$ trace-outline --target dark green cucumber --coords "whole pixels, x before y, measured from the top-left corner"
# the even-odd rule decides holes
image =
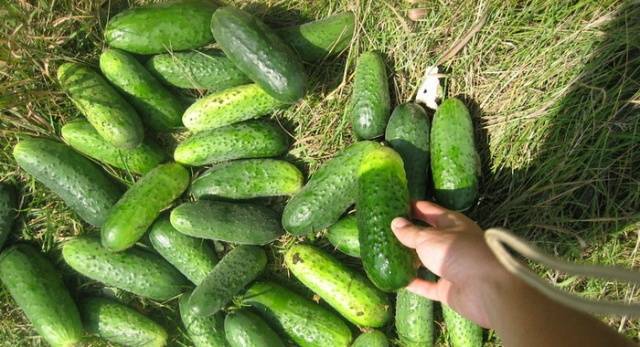
[[[202,0],[184,0],[160,3],[149,6],[130,9],[122,12],[112,18],[107,24],[105,31],[105,40],[109,46],[138,54],[150,54],[198,48],[214,41],[209,26],[211,17],[217,6],[214,2]]]
[[[434,303],[430,300],[407,290],[406,288],[402,288],[397,292],[396,301],[395,325],[398,337],[402,346],[411,347],[427,347],[434,346],[434,324],[433,307]]]
[[[341,219],[333,225],[329,227],[326,236],[330,243],[341,252],[354,257],[360,257],[360,253],[359,234],[357,226],[357,219],[355,215],[350,215]]]
[[[298,244],[291,247],[285,255],[285,263],[290,272],[298,279],[349,321],[359,326],[366,327],[381,327],[391,318],[390,303],[385,293],[381,292],[363,276],[351,270],[329,255],[317,248],[307,245]]]
[[[169,300],[178,295],[188,286],[187,280],[172,266],[159,256],[153,253],[136,248],[132,248],[122,252],[114,253],[102,247],[99,239],[88,237],[79,237],[64,243],[62,250],[62,254],[65,261],[72,269],[89,278],[143,297],[161,301]]]
[[[193,292],[189,300],[189,309],[195,316],[209,316],[217,312],[225,306],[228,302],[263,271],[266,265],[267,259],[265,251],[261,248],[256,246],[238,246],[224,256],[220,261],[201,283],[196,288]]]
[[[358,193],[356,205],[361,257],[364,269],[371,281],[379,288],[385,291],[394,291],[406,286],[413,278],[416,273],[413,263],[412,253],[400,243],[391,230],[391,221],[396,217],[409,217],[409,196],[406,178],[401,157],[389,147],[381,147],[369,153],[364,157],[358,171]]]
[[[304,177],[296,166],[283,160],[267,159],[250,159],[227,162],[217,165],[208,170],[194,181],[191,186],[190,191],[195,197],[200,198],[204,196],[214,196],[232,199],[248,199],[262,197],[292,195],[300,189],[304,182]]]
[[[483,346],[483,332],[481,327],[467,319],[446,305],[441,304],[445,325],[447,329],[449,341],[452,347],[479,347]]]
[[[215,251],[205,240],[193,238],[185,235],[173,228],[167,216],[163,216],[154,223],[149,233],[149,238],[154,249],[193,283],[199,285],[213,269],[217,262],[217,257]]]
[[[354,76],[352,95],[348,109],[348,115],[351,120],[353,131],[359,139],[372,139],[383,135],[389,118],[391,109],[389,89],[385,64],[381,56],[375,52],[370,51],[361,54],[357,61]]]
[[[228,314],[225,319],[224,326],[227,340],[232,347],[272,347],[285,346],[282,340],[270,326],[261,318],[253,313],[246,310],[242,310]]]
[[[198,166],[230,160],[249,158],[255,158],[274,157],[283,154],[288,148],[289,144],[287,136],[281,128],[273,123],[261,120],[252,120],[198,133],[188,138],[179,144],[175,150],[174,157],[176,161],[187,165]]]
[[[95,226],[101,226],[107,217],[110,208],[116,203],[122,192],[120,186],[113,180],[98,166],[63,144],[52,140],[33,138],[25,138],[14,147],[13,155],[20,167],[59,196],[63,201],[85,221]]]
[[[145,141],[139,146],[133,149],[118,148],[104,140],[91,125],[87,121],[79,119],[68,123],[62,127],[61,132],[64,141],[77,151],[100,162],[135,173],[143,174],[151,170],[166,159],[166,155],[158,145],[149,141]]]
[[[83,328],[78,309],[63,282],[59,271],[38,251],[27,244],[17,244],[3,251],[0,255],[0,279],[8,291],[22,310],[37,332],[51,345],[55,347],[74,347],[83,336]]]
[[[378,144],[373,142],[363,141],[352,145],[341,152],[334,158],[328,161],[321,167],[316,172],[302,189],[290,199],[283,212],[282,223],[285,229],[290,233],[296,235],[304,235],[319,231],[335,223],[349,206],[353,205],[356,199],[357,187],[356,174],[361,161],[364,154],[377,148]]]
[[[385,136],[386,141],[399,153],[403,160],[411,199],[416,200],[424,200],[426,196],[428,171],[430,163],[429,150],[430,121],[424,109],[419,105],[415,103],[406,103],[397,106],[392,113],[387,126]]]
[[[478,195],[478,178],[480,170],[479,157],[474,144],[474,131],[472,121],[468,110],[462,101],[451,97],[442,102],[435,114],[431,134],[431,164],[435,193],[435,197],[437,202],[447,208],[462,211],[472,207]]]
[[[195,132],[212,129],[243,121],[260,117],[272,112],[282,107],[287,104],[272,97],[256,84],[253,83],[234,87],[214,93],[200,99],[190,106],[185,112],[183,116],[182,121],[189,130]]]
[[[138,111],[144,123],[156,131],[168,131],[182,126],[181,117],[185,108],[179,99],[173,95],[152,75],[137,60],[133,55],[117,49],[108,48],[100,56],[100,68],[106,78],[119,90],[123,93]]]
[[[385,334],[377,330],[373,330],[368,332],[362,333],[354,342],[350,347],[389,347],[389,342]],[[401,345],[404,347],[406,345]]]
[[[291,103],[295,102],[304,96],[307,80],[303,66],[299,58],[284,41],[260,20],[242,10],[231,7],[222,7],[213,14],[211,21],[211,30],[215,39],[229,59],[244,73],[273,97],[284,102]]]
[[[114,300],[105,298],[96,297],[92,297],[83,301],[81,308],[85,328],[89,333],[97,335],[108,341],[126,346],[155,347],[161,347],[166,345],[167,337],[167,333],[163,327],[135,310]]]
[[[77,108],[82,112],[101,137],[114,146],[124,148],[135,148],[143,141],[143,127],[138,115],[131,105],[96,71],[83,65],[75,63],[65,63],[58,68],[57,77],[62,88],[68,95]]]
[[[223,312],[219,312],[213,315],[206,317],[200,317],[193,315],[189,309],[188,303],[191,293],[190,291],[185,293],[180,297],[179,304],[180,316],[188,334],[195,347],[226,347],[230,345],[226,342],[224,327],[224,317]]]
[[[139,240],[160,214],[163,209],[167,207],[187,189],[189,183],[190,175],[185,168],[176,163],[166,163],[158,166],[149,172],[133,185],[129,189],[112,208],[101,230],[102,245],[110,251],[120,251],[131,247]]]
[[[18,204],[15,190],[13,186],[4,183],[0,183],[0,251],[3,246],[14,226],[17,214]]]
[[[200,200],[198,201],[185,203],[173,209],[170,217],[172,226],[182,233],[190,236],[247,245],[264,245],[273,241],[282,234],[282,230],[277,213],[268,207],[250,203],[236,203],[216,201]]]

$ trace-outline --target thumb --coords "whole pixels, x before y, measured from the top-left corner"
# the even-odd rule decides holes
[[[436,282],[429,281],[418,278],[416,278],[405,288],[409,291],[413,293],[424,297],[431,300],[436,301],[442,302],[446,304],[447,302],[448,293],[451,287],[451,283],[447,280],[441,279]]]

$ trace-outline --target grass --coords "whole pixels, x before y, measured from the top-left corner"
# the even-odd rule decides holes
[[[349,96],[353,63],[359,53],[373,48],[385,53],[395,103],[411,101],[426,66],[436,63],[454,43],[465,35],[479,18],[486,15],[486,22],[458,54],[443,63],[449,95],[463,97],[472,110],[483,164],[482,198],[471,214],[484,226],[506,226],[557,255],[575,261],[637,267],[640,222],[640,140],[640,118],[636,109],[640,77],[640,49],[637,39],[640,29],[640,6],[612,0],[562,1],[539,0],[523,1],[425,1],[415,6],[427,9],[421,22],[411,23],[403,17],[410,5],[404,1],[273,0],[267,1],[236,1],[272,25],[286,25],[309,20],[347,9],[356,12],[359,28],[349,52],[308,68],[313,92],[301,102],[275,116],[296,138],[290,155],[311,172],[340,149],[354,140],[343,112]],[[66,237],[92,231],[58,199],[16,167],[10,149],[24,135],[58,137],[61,124],[80,115],[60,91],[54,78],[57,66],[67,60],[81,61],[94,65],[103,46],[100,34],[110,14],[129,5],[122,1],[101,2],[60,0],[31,2],[15,0],[1,6],[0,85],[0,180],[18,184],[21,191],[20,222],[12,240],[18,239],[39,245],[63,270],[70,287],[77,288],[76,294],[100,291],[100,286],[78,278],[60,262],[59,245]],[[0,289],[0,346],[27,346],[43,344],[5,291]],[[539,268],[541,275],[564,288],[592,297],[630,300],[638,297],[638,290],[609,282],[584,280]],[[144,303],[117,292],[128,301],[178,330],[174,304]],[[640,335],[640,322],[622,317],[603,317],[605,322],[636,341]],[[174,345],[188,344],[179,330]],[[121,172],[109,170],[128,182],[129,178]],[[277,261],[281,256],[275,249],[271,254]],[[489,344],[500,344],[493,336]]]

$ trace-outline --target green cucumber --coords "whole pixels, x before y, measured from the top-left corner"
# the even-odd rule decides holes
[[[83,330],[79,312],[73,300],[63,282],[61,274],[43,255],[31,246],[24,244],[18,244],[4,250],[0,255],[0,280],[22,310],[37,332],[51,345],[55,347],[71,347],[76,345],[83,336]]]
[[[242,310],[228,314],[224,323],[225,333],[227,340],[232,347],[272,347],[285,346],[282,340],[270,326],[261,318],[253,313],[246,310]]]
[[[330,243],[341,252],[353,257],[360,257],[360,253],[359,234],[357,226],[357,219],[355,215],[348,215],[329,227],[326,236]]]
[[[306,90],[307,78],[302,64],[299,58],[285,42],[260,20],[242,10],[227,6],[216,10],[211,19],[211,30],[215,39],[227,56],[238,68],[267,92],[270,96],[287,103],[292,103],[302,98]]]
[[[286,104],[272,97],[256,84],[253,83],[234,87],[213,93],[197,101],[186,110],[183,116],[182,121],[189,130],[195,132],[212,129],[243,121],[260,117],[272,112],[282,107]]]
[[[470,114],[463,102],[453,97],[442,102],[435,114],[431,134],[431,163],[436,202],[447,208],[460,211],[471,208],[478,196],[478,177],[480,172],[479,157],[474,144],[474,130]]]
[[[169,300],[178,295],[188,286],[188,282],[177,270],[158,255],[138,248],[132,248],[122,252],[113,253],[101,246],[99,239],[81,236],[64,243],[62,253],[65,262],[76,271],[89,278],[103,283],[135,294],[144,297],[160,301]]]
[[[3,246],[14,226],[17,214],[18,204],[14,187],[8,184],[0,183],[0,251]]]
[[[380,146],[375,142],[362,141],[354,144],[344,150],[317,170],[302,189],[290,199],[283,211],[282,224],[287,231],[294,235],[304,235],[319,231],[335,223],[349,206],[353,205],[356,199],[357,186],[356,173],[364,154]]]
[[[62,88],[68,95],[77,108],[81,111],[104,140],[117,147],[124,148],[135,148],[143,141],[143,127],[138,115],[131,105],[96,71],[83,65],[75,63],[65,63],[58,68],[57,77]]]
[[[406,178],[401,157],[394,151],[387,147],[381,147],[369,153],[364,157],[358,171],[357,221],[359,233],[360,250],[363,266],[368,276],[377,287],[385,291],[394,291],[404,287],[412,280],[416,273],[411,252],[399,242],[391,230],[391,221],[396,217],[409,217],[409,196]]]
[[[189,172],[183,167],[176,163],[166,163],[158,166],[149,172],[134,184],[120,199],[112,208],[101,230],[102,245],[110,251],[121,251],[132,246],[139,240],[160,214],[163,209],[167,207],[187,189],[190,177]]]
[[[390,115],[391,104],[385,64],[381,56],[377,52],[370,51],[361,54],[357,61],[354,76],[352,95],[347,111],[349,118],[351,119],[353,131],[359,139],[372,139],[383,135]]]
[[[285,263],[289,271],[298,279],[349,321],[359,326],[366,327],[381,327],[391,318],[390,303],[385,293],[381,292],[364,277],[348,268],[331,256],[312,246],[299,244],[291,247],[285,255]]]
[[[145,141],[139,146],[133,149],[126,149],[116,147],[104,140],[91,125],[87,121],[79,119],[68,123],[63,126],[61,130],[61,134],[65,142],[79,152],[100,162],[135,173],[143,174],[151,170],[166,159],[166,155],[158,145],[149,141]]]
[[[427,177],[430,163],[429,150],[430,121],[424,109],[419,105],[415,103],[405,103],[396,107],[392,113],[387,126],[385,134],[386,141],[399,153],[403,160],[411,199],[416,200],[424,200],[426,197],[427,183]]]
[[[181,319],[186,329],[187,333],[195,347],[225,347],[229,346],[225,336],[224,325],[224,317],[223,312],[219,312],[213,315],[206,317],[200,317],[193,315],[189,309],[188,304],[191,292],[185,292],[180,298],[179,303],[179,307]]]
[[[200,284],[196,288],[193,292],[189,300],[189,308],[192,313],[197,316],[209,316],[221,310],[227,303],[247,285],[257,277],[265,268],[267,261],[266,253],[262,248],[255,246],[238,246],[224,256],[221,260]]]
[[[13,149],[13,155],[20,167],[56,194],[74,211],[85,221],[95,226],[101,226],[107,217],[110,208],[116,203],[122,192],[120,186],[113,180],[99,167],[64,144],[52,140],[33,138],[26,138],[19,142]]]
[[[362,333],[354,342],[350,347],[389,347],[389,342],[385,334],[377,330],[373,330],[368,332]]]
[[[483,346],[483,332],[481,327],[462,316],[451,308],[444,304],[441,304],[445,326],[446,326],[450,343],[452,347],[479,347]]]
[[[192,49],[201,47],[213,41],[209,25],[211,17],[217,6],[214,2],[194,0],[182,0],[155,4],[150,6],[128,9],[111,18],[105,29],[105,40],[109,46],[138,54],[150,54]]]
[[[149,239],[154,249],[171,264],[175,267],[193,283],[199,285],[213,269],[217,263],[217,257],[213,248],[205,240],[193,238],[185,235],[173,228],[167,216],[163,216],[154,223],[149,233]]]
[[[307,299],[292,291],[273,282],[256,282],[247,291],[244,298],[245,303],[253,306],[270,321],[277,325],[283,331],[296,343],[302,347],[322,347],[326,346],[343,347],[349,346],[352,340],[352,334],[347,324],[332,312],[312,301]]]
[[[433,301],[409,291],[404,287],[397,292],[396,303],[395,325],[398,337],[402,346],[411,347],[423,347],[434,346],[434,330]]]
[[[230,160],[249,158],[275,157],[285,153],[289,145],[288,137],[283,130],[275,124],[264,120],[252,120],[198,133],[179,143],[174,153],[174,157],[177,162],[193,166],[198,166]]]
[[[250,159],[222,163],[213,167],[192,182],[190,191],[197,199],[206,196],[213,196],[232,199],[249,199],[263,197],[292,195],[300,189],[304,182],[304,177],[296,166],[283,160],[267,159]]]
[[[156,131],[168,131],[182,126],[181,119],[184,108],[180,100],[174,96],[154,77],[130,54],[117,49],[108,48],[100,56],[100,68],[104,75],[117,89],[123,93],[138,111],[144,123]]]
[[[126,346],[155,347],[161,347],[166,345],[167,337],[167,333],[163,327],[135,310],[114,300],[105,298],[96,297],[92,297],[84,300],[81,307],[85,327],[88,332],[96,335],[108,341]]]

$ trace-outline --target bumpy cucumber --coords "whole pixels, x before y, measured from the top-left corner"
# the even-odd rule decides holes
[[[479,158],[474,143],[474,133],[472,121],[468,110],[463,102],[453,97],[442,102],[435,114],[431,134],[431,163],[436,201],[445,207],[456,210],[465,210],[472,207],[478,195]]]
[[[180,1],[166,2],[144,7],[129,9],[113,17],[107,24],[105,31],[105,40],[109,46],[138,54],[150,54],[191,49],[200,47],[210,43],[213,39],[209,26],[211,17],[217,6],[214,2],[195,0],[184,0]]]
[[[377,330],[371,330],[373,331],[366,332],[360,335],[354,342],[351,347],[389,347],[389,342],[385,334]]]
[[[356,199],[357,188],[356,173],[364,154],[380,146],[373,142],[363,141],[352,145],[330,160],[317,170],[302,190],[292,197],[283,210],[282,224],[287,231],[295,235],[303,235],[322,230],[336,222],[349,206],[353,205]]]
[[[230,345],[226,342],[224,327],[224,317],[223,312],[219,312],[213,315],[206,317],[199,317],[192,314],[188,307],[188,303],[191,293],[191,291],[185,293],[180,297],[179,304],[180,316],[188,334],[195,347],[226,347]]]
[[[102,169],[67,146],[58,142],[44,139],[32,138],[25,138],[14,147],[13,155],[20,167],[59,196],[73,210],[85,221],[95,226],[102,225],[107,216],[110,209],[116,202],[122,193],[120,186],[105,173]]]
[[[285,255],[285,263],[290,272],[299,280],[325,301],[350,322],[365,327],[381,327],[391,318],[390,303],[385,293],[381,292],[364,277],[351,270],[329,255],[317,248],[307,245],[298,244],[291,247]]]
[[[452,347],[481,347],[483,344],[483,335],[482,328],[476,324],[465,318],[455,311],[446,305],[441,304],[444,321],[447,328],[449,340]]]
[[[429,152],[430,121],[426,113],[422,107],[415,103],[405,103],[396,107],[391,115],[386,129],[385,138],[388,143],[399,153],[403,160],[411,199],[418,200],[424,200],[426,197],[427,183],[427,178],[430,161]]]
[[[302,98],[306,90],[306,75],[302,64],[299,58],[284,41],[261,21],[244,11],[231,7],[222,7],[213,14],[211,21],[211,30],[215,39],[227,56],[243,72],[273,97],[284,102],[292,103]]]
[[[221,260],[201,283],[193,292],[189,300],[189,308],[192,313],[197,316],[208,316],[216,313],[247,285],[257,277],[263,270],[266,265],[267,259],[265,251],[259,247],[255,246],[238,246],[224,256]]]
[[[409,291],[404,287],[397,292],[396,301],[395,327],[402,346],[411,347],[428,347],[434,345],[434,331],[433,302],[430,300]]]
[[[272,347],[285,346],[281,339],[271,327],[261,318],[253,313],[246,310],[241,310],[227,315],[224,323],[226,339],[232,347]]]
[[[340,251],[348,255],[360,258],[360,253],[359,234],[357,226],[357,219],[355,215],[350,215],[343,218],[328,228],[326,236],[330,243]]]
[[[136,148],[143,140],[143,127],[138,115],[131,105],[96,71],[83,65],[75,63],[65,63],[58,68],[57,77],[62,88],[69,96],[71,100],[103,138],[112,145],[123,148]]]
[[[111,299],[96,297],[86,298],[81,305],[81,309],[85,327],[88,332],[99,336],[108,341],[126,346],[157,347],[161,347],[166,345],[167,333],[163,327],[135,310],[116,301]]]
[[[8,184],[0,183],[0,251],[3,246],[14,226],[18,208],[16,194],[14,187]]]
[[[190,192],[198,198],[205,196],[214,196],[232,199],[248,199],[262,197],[292,195],[300,189],[304,182],[304,177],[296,166],[283,160],[267,159],[250,159],[222,163],[213,167],[192,182]]]
[[[60,273],[43,255],[31,246],[24,244],[18,244],[7,249],[0,254],[0,279],[16,302],[23,311],[37,332],[50,344],[55,347],[70,347],[75,346],[83,336],[83,330],[79,312],[67,289],[64,285]]]
[[[120,199],[112,208],[107,219],[101,229],[101,237],[103,246],[112,251],[121,251],[134,245],[152,224],[155,219],[159,216],[161,211],[168,206],[185,191],[188,186],[190,177],[189,172],[183,167],[175,162],[157,166],[134,184]]]
[[[187,280],[172,266],[156,254],[136,248],[132,248],[122,252],[114,253],[109,251],[101,246],[100,240],[89,237],[79,237],[64,243],[62,250],[62,254],[65,261],[74,270],[87,277],[110,286],[116,287],[143,297],[161,301],[168,300],[180,294],[188,285]]]
[[[193,283],[199,285],[213,269],[217,262],[217,257],[215,251],[205,240],[193,238],[185,235],[173,228],[167,216],[163,216],[154,223],[149,233],[149,238],[154,249]]]
[[[340,347],[349,346],[352,340],[352,334],[347,324],[332,312],[288,289],[272,282],[256,282],[248,290],[245,296],[244,302],[255,307],[268,319],[279,326],[293,341],[302,347],[321,347],[325,346]]]
[[[111,48],[104,51],[100,57],[100,69],[108,80],[126,96],[138,111],[144,123],[157,131],[168,131],[182,126],[181,119],[184,108],[179,99],[171,94],[167,89],[140,64],[134,56],[121,50]]]

